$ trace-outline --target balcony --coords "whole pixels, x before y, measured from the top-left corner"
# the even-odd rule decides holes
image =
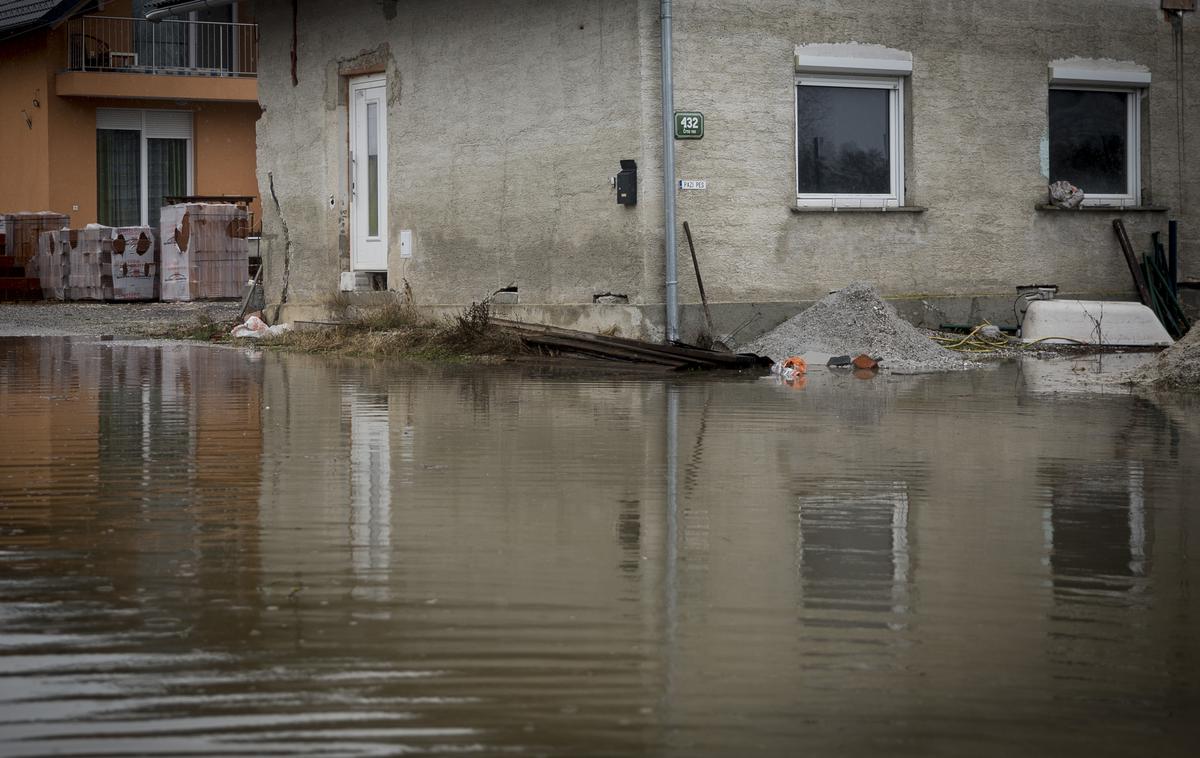
[[[57,92],[64,96],[188,100],[257,101],[258,25],[239,23],[184,21],[149,22],[144,19],[90,16],[69,20],[67,28],[67,58],[65,70],[57,75]]]

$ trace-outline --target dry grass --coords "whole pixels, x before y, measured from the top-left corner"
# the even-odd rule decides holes
[[[394,302],[388,304],[354,309],[348,320],[348,326],[371,331],[388,331],[418,327],[430,326],[434,323],[414,306],[407,302]]]
[[[284,350],[345,355],[383,357],[433,361],[457,361],[490,357],[508,357],[529,352],[518,337],[493,325],[486,304],[474,304],[452,319],[436,322],[407,303],[392,303],[386,305],[356,308],[349,322],[339,326],[289,332],[260,340],[260,344]]]
[[[199,314],[192,322],[155,325],[150,325],[138,331],[139,335],[150,338],[212,342],[221,342],[229,339],[229,334],[235,324],[219,321],[215,321],[205,314]]]
[[[142,335],[153,338],[254,345],[287,351],[358,356],[386,357],[423,361],[441,361],[492,360],[534,353],[517,336],[492,324],[488,303],[474,303],[453,317],[437,320],[423,313],[412,304],[411,290],[406,287],[405,298],[401,301],[369,306],[354,306],[348,296],[330,295],[324,303],[342,323],[338,326],[290,331],[259,339],[234,339],[229,335],[236,323],[215,321],[202,314],[192,321],[144,329]]]

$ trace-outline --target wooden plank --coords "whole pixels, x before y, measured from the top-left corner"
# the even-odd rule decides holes
[[[576,340],[566,337],[551,335],[530,335],[522,338],[527,344],[591,355],[609,360],[639,363],[649,363],[675,369],[684,368],[689,365],[687,361],[652,354],[618,350],[582,340]]]
[[[1113,226],[1116,233],[1139,295],[1140,301],[1143,305],[1151,306],[1151,298],[1140,264],[1134,251],[1124,224],[1121,219],[1114,219]]]
[[[620,360],[640,360],[679,367],[740,369],[769,365],[769,359],[749,354],[737,355],[681,345],[664,345],[626,338],[607,336],[539,324],[529,324],[501,319],[491,319],[494,325],[516,332],[525,340],[533,344],[555,345]]]

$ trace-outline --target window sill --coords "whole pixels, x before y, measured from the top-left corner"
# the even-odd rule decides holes
[[[877,214],[884,213],[924,213],[929,209],[923,206],[865,207],[831,207],[809,206],[791,206],[792,212],[797,214],[810,213],[873,213]]]
[[[1061,212],[1065,213],[1084,212],[1093,212],[1118,213],[1122,212],[1143,213],[1164,213],[1170,210],[1167,206],[1131,206],[1109,205],[1084,205],[1071,209],[1062,208],[1049,204],[1037,204],[1036,210],[1044,212]]]

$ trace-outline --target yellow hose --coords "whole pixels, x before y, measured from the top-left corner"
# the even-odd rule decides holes
[[[960,352],[979,353],[991,353],[1006,349],[1024,349],[1048,340],[1061,340],[1080,345],[1087,345],[1091,343],[1064,337],[1045,337],[1029,342],[1012,345],[1005,339],[995,339],[979,336],[979,332],[986,326],[991,325],[986,321],[976,327],[967,335],[960,337],[933,336],[932,339],[947,349]]]

